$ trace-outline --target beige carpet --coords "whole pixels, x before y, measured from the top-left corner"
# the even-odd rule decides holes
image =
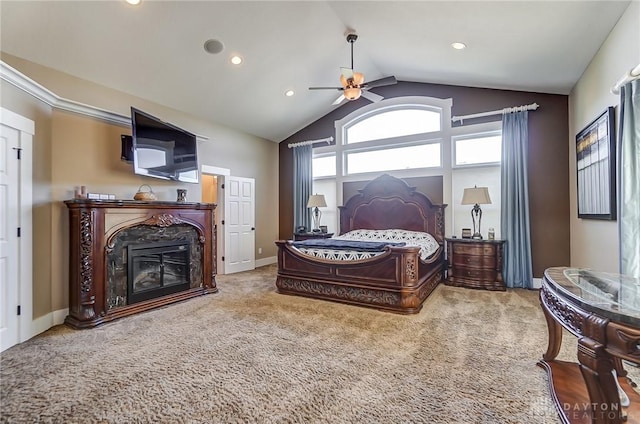
[[[0,354],[0,403],[2,423],[462,423],[560,423],[550,399],[545,372],[535,364],[546,348],[546,326],[535,291],[510,290],[505,293],[438,286],[419,315],[405,316],[335,303],[276,294],[274,265],[250,272],[218,277],[219,292],[110,323],[94,329],[79,331],[60,326]],[[563,356],[576,347],[573,338],[566,336]]]

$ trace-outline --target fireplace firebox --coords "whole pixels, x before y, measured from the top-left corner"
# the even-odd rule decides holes
[[[127,246],[128,269],[127,296],[129,304],[135,303],[186,290],[190,288],[190,242],[156,242],[145,244],[134,244]]]

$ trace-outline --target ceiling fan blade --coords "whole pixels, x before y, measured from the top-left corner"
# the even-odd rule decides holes
[[[333,105],[337,105],[341,103],[345,100],[345,96],[342,94],[331,104]]]
[[[386,77],[366,83],[365,83],[363,88],[368,88],[366,89],[377,87],[391,85],[396,84],[397,82],[396,78],[393,76],[388,76],[390,77]]]
[[[309,87],[309,90],[324,90],[328,89],[333,90],[337,90],[342,91],[343,89],[343,87]]]
[[[354,73],[353,69],[342,67],[344,68],[340,68],[341,70],[341,74],[345,79],[350,80],[348,79],[353,79],[354,75]]]
[[[366,98],[372,102],[375,103],[380,101],[384,99],[384,97],[369,91],[363,90],[361,92],[362,97]]]

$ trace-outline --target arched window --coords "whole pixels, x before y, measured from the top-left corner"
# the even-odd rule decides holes
[[[404,106],[388,110],[383,109],[377,113],[366,116],[346,128],[346,132],[345,143],[350,144],[364,142],[366,141],[400,137],[424,133],[428,133],[440,131],[442,126],[441,121],[441,111],[427,109],[426,107],[413,105],[414,106]]]
[[[314,148],[313,170],[314,178],[314,192],[324,193],[328,204],[324,218],[333,231],[337,224],[337,215],[334,209],[336,205],[342,204],[342,183],[346,181],[359,181],[372,179],[383,171],[399,177],[410,177],[430,175],[442,175],[450,169],[451,150],[450,145],[451,111],[452,100],[417,96],[407,96],[387,99],[367,105],[353,112],[335,123],[336,133],[336,145]]]
[[[324,212],[323,220],[328,224],[330,232],[337,232],[337,206],[344,202],[342,188],[344,182],[370,180],[384,171],[399,178],[442,176],[443,188],[443,202],[449,205],[445,211],[446,233],[460,235],[462,229],[470,226],[469,208],[461,203],[461,197],[465,187],[488,186],[493,204],[483,206],[483,227],[499,229],[501,125],[499,121],[482,124],[451,126],[451,112],[452,100],[418,96],[387,99],[364,106],[335,123],[336,145],[314,148],[313,171],[314,176],[313,191],[324,194],[328,205]]]
[[[423,170],[442,168],[448,150],[443,149],[443,143],[449,139],[451,99],[440,99],[418,96],[391,98],[360,108],[336,123],[336,145],[327,147],[314,149],[313,173],[315,178],[340,177],[363,174],[394,171]]]

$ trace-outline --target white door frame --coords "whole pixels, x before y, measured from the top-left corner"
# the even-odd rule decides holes
[[[33,140],[35,132],[35,125],[33,121],[4,108],[0,108],[0,123],[20,131],[19,140],[20,157],[19,164],[19,183],[18,192],[19,200],[18,225],[20,229],[20,236],[18,240],[18,293],[21,312],[18,318],[18,343],[24,342],[34,335],[32,331],[33,315],[33,294],[32,257],[33,233],[32,210],[33,206],[32,195],[32,174]]]
[[[218,183],[217,206],[215,210],[215,214],[216,218],[214,222],[218,223],[216,243],[217,244],[216,249],[216,273],[221,275],[225,274],[224,262],[222,259],[224,255],[224,226],[220,224],[224,218],[224,198],[223,191],[219,189],[224,182],[225,176],[231,175],[230,169],[206,165],[201,165],[201,172],[204,174],[218,176]]]

